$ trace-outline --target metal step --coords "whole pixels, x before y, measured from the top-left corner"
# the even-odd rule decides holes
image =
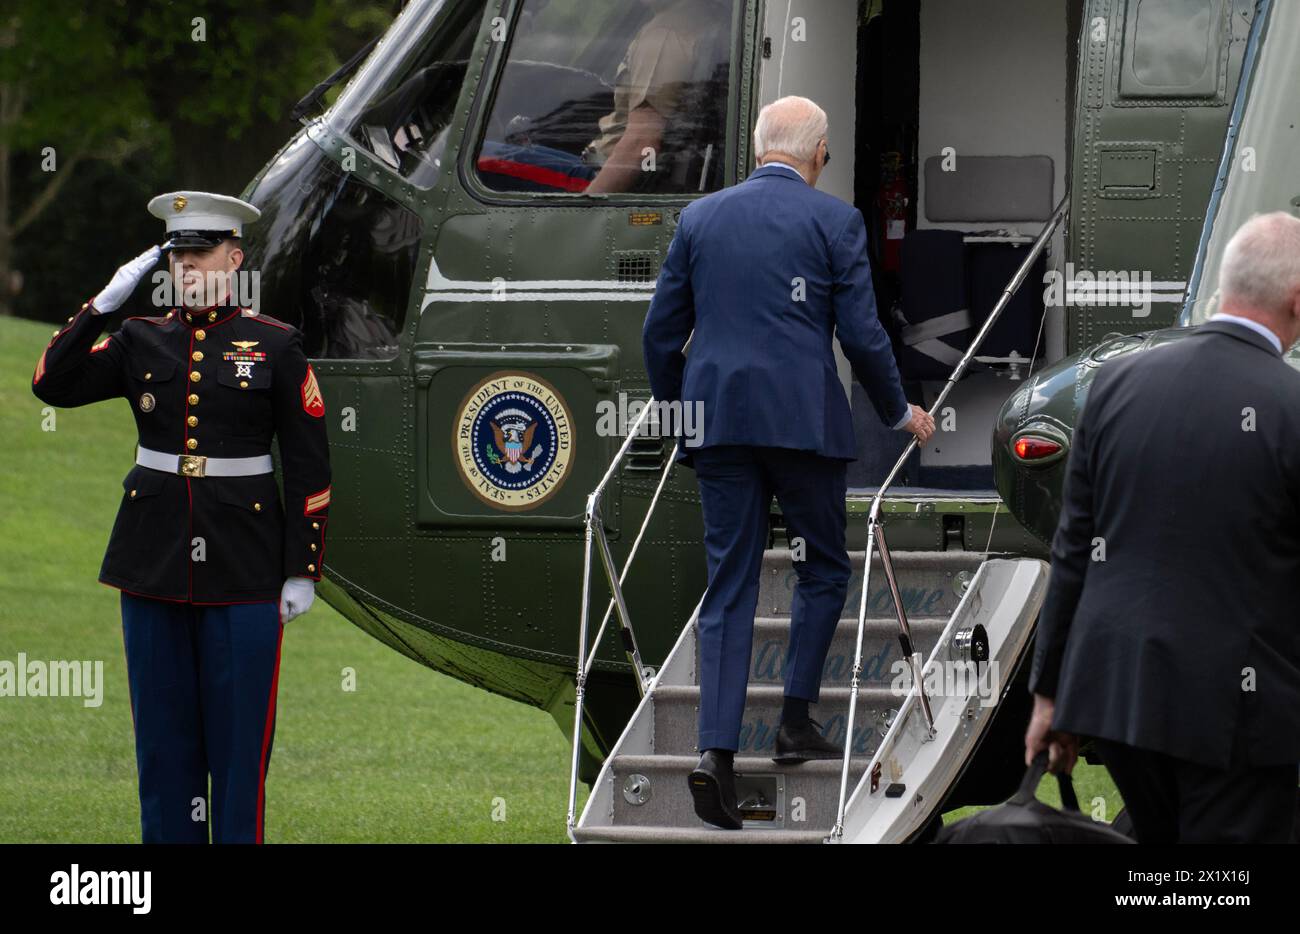
[[[736,756],[733,767],[737,777],[738,800],[744,801],[751,788],[764,791],[776,812],[768,827],[788,832],[831,827],[836,819],[842,760],[813,760],[797,765],[779,765],[767,757]],[[698,764],[699,755],[621,755],[611,759],[613,823],[620,826],[700,827],[703,823],[695,816],[687,776]],[[871,762],[869,757],[854,757],[850,763],[850,788]],[[762,823],[750,822],[749,829],[761,829]]]
[[[653,753],[661,755],[699,755],[697,744],[700,689],[697,685],[663,685],[653,691]],[[783,686],[752,684],[748,687],[737,756],[770,756],[773,751],[783,703]],[[900,706],[903,698],[886,688],[860,688],[854,728],[853,755],[871,755],[887,727],[886,715]],[[818,704],[809,705],[810,716],[822,724],[825,738],[843,746],[850,687],[822,687]]]
[[[896,618],[865,620],[860,683],[865,687],[886,687],[897,678],[896,663],[903,660],[898,634],[899,626]],[[782,684],[789,643],[790,617],[761,617],[755,621],[749,674],[750,684]],[[825,660],[822,684],[826,687],[850,685],[857,632],[857,618],[844,618],[838,624]],[[948,621],[943,616],[908,619],[916,649],[928,657]],[[696,683],[698,683],[699,650],[697,637],[695,641]]]
[[[572,834],[578,842],[637,843],[810,844],[823,843],[827,832],[818,830],[790,831],[751,829],[729,830],[701,824],[698,828],[676,827],[611,826],[577,827]]]
[[[907,617],[950,617],[958,604],[966,586],[987,556],[982,553],[961,551],[900,551],[891,553]],[[797,575],[792,562],[792,552],[787,548],[767,549],[763,557],[756,617],[789,617]],[[894,618],[894,610],[886,578],[878,554],[873,557],[867,612],[868,618]],[[849,552],[852,571],[843,615],[856,620],[861,596],[863,551]]]

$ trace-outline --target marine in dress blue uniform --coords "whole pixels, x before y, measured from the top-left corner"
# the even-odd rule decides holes
[[[121,591],[122,616],[138,767],[143,842],[208,842],[210,817],[212,842],[263,842],[266,780],[275,726],[277,685],[284,623],[309,608],[323,565],[331,483],[323,397],[297,328],[236,303],[229,292],[207,308],[177,304],[157,315],[114,320],[117,309],[167,250],[208,249],[242,236],[244,224],[258,218],[257,208],[238,199],[199,192],[171,192],[150,201],[150,211],[167,220],[168,240],[122,267],[106,289],[82,307],[56,332],[39,359],[31,382],[34,395],[52,405],[69,408],[120,397],[129,402],[139,431],[136,462],[124,478],[122,499],[98,579]],[[278,440],[284,494],[282,502],[269,455],[273,436]]]

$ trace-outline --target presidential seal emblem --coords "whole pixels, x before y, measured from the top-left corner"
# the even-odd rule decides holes
[[[463,481],[479,498],[500,510],[519,511],[535,508],[556,493],[571,470],[574,449],[572,425],[567,405],[558,392],[543,380],[523,372],[497,372],[477,383],[460,403],[453,431],[453,452]]]
[[[155,406],[155,397],[149,392],[142,394],[139,400],[139,407],[141,411],[147,413],[153,410]]]

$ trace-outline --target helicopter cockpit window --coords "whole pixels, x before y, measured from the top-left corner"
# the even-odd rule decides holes
[[[258,309],[301,328],[306,354],[313,358],[389,360],[398,356],[400,334],[407,315],[422,229],[419,215],[341,169],[303,136],[265,174],[252,195],[263,210],[255,231],[251,228],[244,267],[261,272]]]
[[[526,0],[516,24],[476,160],[477,177],[490,189],[501,192],[698,194],[722,188],[734,0]]]
[[[371,57],[374,66],[369,66],[341,96],[331,115],[331,124],[420,188],[431,188],[441,176],[449,132],[487,0],[464,0],[454,3],[433,3],[422,9],[423,17],[415,16],[385,39],[394,43],[386,53],[382,44]]]

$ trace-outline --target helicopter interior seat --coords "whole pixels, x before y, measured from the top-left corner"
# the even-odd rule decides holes
[[[1006,230],[988,230],[988,225],[1046,221],[1052,212],[1053,160],[1048,156],[963,156],[954,171],[944,171],[940,155],[925,160],[925,220],[938,225],[908,232],[902,244],[902,297],[890,314],[900,339],[899,364],[904,379],[945,380],[987,319],[1023,259],[1027,236],[1005,236]],[[1042,353],[1040,336],[1045,308],[1041,290],[1033,285],[1041,282],[1047,257],[1040,255],[1026,281],[1012,298],[976,354],[981,358],[1033,358]],[[967,224],[982,224],[984,229],[967,229]]]
[[[594,135],[598,120],[613,108],[614,91],[595,74],[582,69],[545,62],[511,60],[504,71],[476,165],[479,177],[491,190],[515,192],[582,192],[596,171],[581,160],[581,154]]]

